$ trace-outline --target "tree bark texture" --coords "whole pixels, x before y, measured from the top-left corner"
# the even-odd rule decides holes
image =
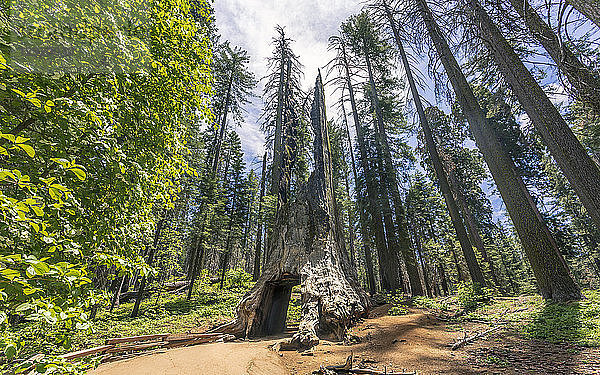
[[[600,77],[582,63],[568,46],[561,42],[550,26],[540,17],[536,11],[527,0],[510,0],[513,7],[518,12],[532,34],[540,43],[548,53],[569,82],[577,97],[585,104],[593,110],[595,114],[600,114]],[[596,7],[600,10],[600,2]]]
[[[544,298],[559,301],[579,299],[583,296],[573,280],[552,236],[518,173],[514,164],[495,133],[492,125],[479,105],[471,88],[461,70],[425,1],[426,0],[416,0],[419,11],[455,92],[457,101],[461,106],[477,145],[483,155],[513,223],[529,260],[537,281],[540,292]]]
[[[600,170],[569,127],[557,109],[534,78],[477,0],[466,0],[480,33],[482,40],[492,55],[500,71],[512,89],[531,121],[542,137],[543,141],[575,191],[598,229],[600,228]]]
[[[269,245],[273,255],[253,289],[244,297],[238,306],[236,319],[214,330],[246,337],[269,335],[282,332],[285,327],[285,318],[292,286],[300,281],[302,298],[302,316],[298,332],[285,344],[299,348],[309,348],[319,343],[319,334],[331,334],[338,339],[344,338],[347,328],[351,326],[361,317],[367,314],[369,306],[368,297],[358,284],[355,270],[350,264],[336,217],[328,133],[326,120],[323,88],[319,74],[317,80],[311,114],[312,125],[314,130],[314,170],[306,184],[301,187],[295,200],[283,205],[272,234],[273,240]]]

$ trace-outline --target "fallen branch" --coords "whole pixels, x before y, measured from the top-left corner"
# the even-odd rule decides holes
[[[347,357],[346,362],[344,365],[321,367],[321,369],[313,374],[318,375],[336,375],[340,374],[344,375],[349,374],[372,375],[417,375],[417,372],[396,372],[384,370],[384,371],[375,370],[371,369],[353,368],[353,353]]]
[[[455,350],[463,346],[484,336],[495,331],[499,330],[503,326],[497,326],[482,332],[480,332],[476,334],[458,341],[451,346],[451,350]]]

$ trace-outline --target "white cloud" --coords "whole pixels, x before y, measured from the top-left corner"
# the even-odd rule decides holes
[[[293,49],[304,65],[305,79],[303,85],[307,88],[313,84],[318,68],[322,67],[333,57],[327,50],[328,38],[335,33],[341,23],[350,15],[361,10],[360,0],[332,0],[328,1],[306,0],[217,0],[214,5],[217,24],[223,39],[248,51],[251,58],[250,68],[259,79],[266,74],[266,60],[272,53],[271,41],[275,34],[275,25],[284,26],[288,36],[294,40]],[[264,152],[264,137],[260,130],[258,118],[262,109],[260,98],[252,101],[244,122],[237,130],[241,138],[247,161],[248,162]],[[255,94],[260,95],[262,91],[262,84]]]

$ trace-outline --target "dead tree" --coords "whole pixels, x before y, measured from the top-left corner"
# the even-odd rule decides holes
[[[336,339],[344,338],[346,329],[368,313],[369,303],[367,295],[358,283],[355,269],[351,267],[347,253],[344,248],[338,217],[336,217],[331,166],[331,155],[325,110],[323,84],[318,74],[311,113],[311,119],[314,132],[314,170],[306,184],[301,187],[295,200],[282,205],[270,240],[267,245],[272,256],[253,289],[242,299],[237,309],[237,318],[228,324],[218,327],[215,331],[233,334],[239,337],[259,337],[283,332],[286,325],[286,314],[292,288],[296,284],[301,284],[302,304],[302,316],[298,332],[285,345],[299,349],[309,348],[319,343],[319,335],[330,334]]]

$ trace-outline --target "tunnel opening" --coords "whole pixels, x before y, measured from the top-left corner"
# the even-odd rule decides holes
[[[294,286],[299,285],[299,277],[291,274],[284,274],[280,279],[269,282],[266,285],[263,311],[262,318],[259,318],[259,323],[254,332],[254,336],[269,336],[276,335],[286,332],[288,311]]]

